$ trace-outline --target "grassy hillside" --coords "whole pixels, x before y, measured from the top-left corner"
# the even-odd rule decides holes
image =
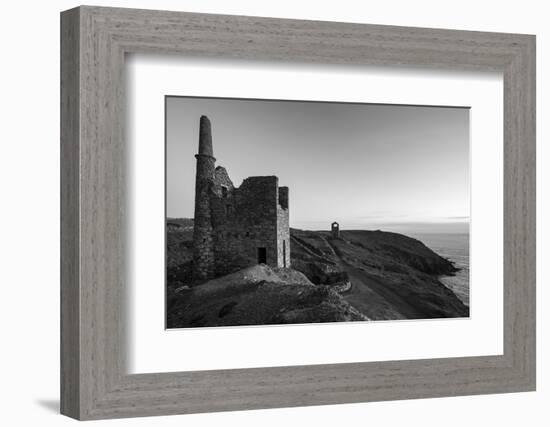
[[[377,320],[458,317],[469,316],[468,308],[457,298],[455,294],[438,280],[439,275],[453,275],[457,270],[451,262],[438,255],[419,241],[401,234],[378,231],[353,230],[340,232],[340,238],[334,240],[328,232],[293,230],[291,232],[291,247],[292,267],[303,272],[315,282],[328,282],[335,277],[342,281],[341,275],[346,275],[353,287],[345,295],[346,300],[369,318]]]

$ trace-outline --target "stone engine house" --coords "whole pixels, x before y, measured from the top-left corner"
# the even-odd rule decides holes
[[[259,176],[246,178],[238,188],[234,186],[225,168],[215,165],[216,160],[213,154],[211,124],[207,116],[201,116],[196,170],[194,227],[193,238],[193,279],[198,280],[205,280],[237,270],[251,265],[263,263],[275,267],[290,267],[289,196],[288,187],[279,187],[277,176]]]

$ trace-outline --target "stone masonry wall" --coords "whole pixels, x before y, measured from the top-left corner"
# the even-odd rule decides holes
[[[195,280],[203,280],[213,277],[214,271],[214,245],[211,215],[210,197],[209,196],[214,176],[215,159],[213,156],[211,138],[211,127],[210,122],[207,117],[202,116],[200,121],[199,142],[199,153],[195,156],[197,160],[197,164],[195,190],[195,206],[194,221],[193,244],[193,276]]]
[[[239,188],[234,188],[225,195],[221,189],[222,181],[216,182],[211,196],[212,218],[215,240],[215,274],[223,274],[258,263],[258,248],[266,248],[266,261],[268,265],[279,266],[279,251],[277,245],[277,219],[278,179],[272,175],[267,177],[253,177],[245,179]]]
[[[215,169],[214,178],[214,182],[213,191],[219,196],[223,196],[222,187],[226,188],[228,192],[232,191],[234,188],[233,182],[231,180],[225,168],[221,166],[217,166]]]
[[[274,176],[266,176],[250,177],[244,180],[240,187],[235,188],[225,168],[216,165],[213,153],[210,122],[206,116],[202,116],[200,121],[199,152],[196,156],[197,162],[195,197],[195,215],[193,241],[193,276],[195,280],[203,280],[234,271],[258,263],[260,250],[265,250],[265,264],[275,267],[290,266],[288,187],[278,187],[278,178]]]
[[[288,187],[279,187],[278,192],[277,217],[277,248],[278,266],[283,267],[290,267],[290,239],[289,222]]]

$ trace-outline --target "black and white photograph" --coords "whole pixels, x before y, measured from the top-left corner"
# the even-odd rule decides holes
[[[469,108],[451,107],[273,100],[206,98],[166,96],[166,328],[180,328],[448,318],[469,317],[469,227],[470,221]]]
[[[500,427],[548,427],[550,395],[550,268],[550,166],[550,68],[550,28],[546,3],[466,0],[454,5],[432,0],[371,2],[345,1],[104,0],[85,5],[70,0],[39,1],[3,3],[2,131],[2,310],[2,426],[75,427],[75,421],[104,422],[91,427],[259,427],[365,425],[379,427],[459,427],[484,423]]]

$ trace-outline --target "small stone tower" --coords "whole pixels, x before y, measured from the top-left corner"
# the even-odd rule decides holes
[[[215,171],[215,159],[213,155],[211,127],[209,119],[205,116],[201,116],[200,120],[199,141],[199,151],[195,156],[197,160],[196,170],[195,203],[193,245],[193,278],[196,280],[204,280],[213,277],[214,273],[214,244],[212,236],[213,226],[212,228],[210,199],[209,194],[213,182]]]
[[[333,222],[331,225],[331,234],[333,238],[338,238],[340,237],[339,224],[338,222]]]

